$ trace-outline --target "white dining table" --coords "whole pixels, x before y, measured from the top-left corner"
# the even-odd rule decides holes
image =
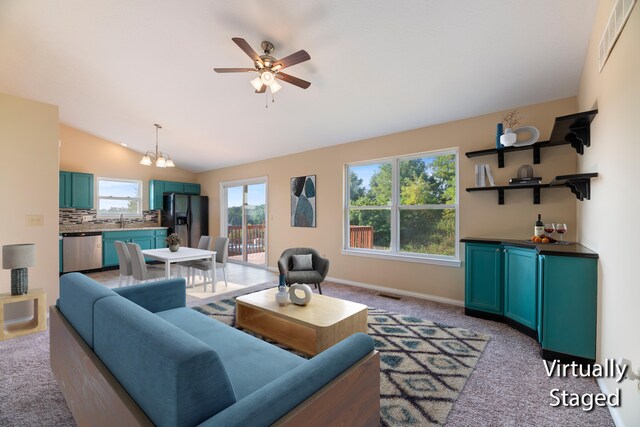
[[[216,274],[216,251],[211,251],[186,247],[181,247],[177,252],[171,252],[168,248],[154,249],[146,249],[141,251],[144,257],[162,261],[165,263],[165,275],[168,280],[170,277],[170,264],[180,262],[198,260],[211,260],[212,273],[213,289],[215,289],[215,285],[217,281]]]

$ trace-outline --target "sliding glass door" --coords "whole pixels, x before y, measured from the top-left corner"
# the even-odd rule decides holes
[[[267,234],[266,220],[267,202],[267,186],[266,177],[261,179],[223,184],[223,189],[221,193],[223,200],[223,233],[229,237],[229,260],[259,266],[266,266],[267,260],[266,254]]]

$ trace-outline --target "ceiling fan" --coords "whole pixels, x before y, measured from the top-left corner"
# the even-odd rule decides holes
[[[274,48],[273,44],[268,41],[264,41],[260,44],[265,55],[258,55],[244,39],[236,37],[231,39],[254,61],[254,68],[214,68],[214,72],[221,73],[246,72],[257,72],[258,76],[250,82],[256,88],[255,93],[265,93],[268,86],[271,90],[272,94],[281,89],[281,85],[275,80],[281,80],[299,87],[306,90],[312,83],[282,72],[284,68],[292,66],[311,59],[309,55],[305,50],[301,50],[279,60],[270,55]]]

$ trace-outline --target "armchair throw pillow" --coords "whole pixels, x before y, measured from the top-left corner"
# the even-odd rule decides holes
[[[313,270],[312,255],[308,254],[309,255],[292,255],[293,266],[292,271],[306,271]]]

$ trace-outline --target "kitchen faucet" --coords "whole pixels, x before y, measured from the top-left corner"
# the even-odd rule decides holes
[[[123,213],[121,213],[120,218],[120,228],[124,228],[125,227],[125,223],[123,217]]]

